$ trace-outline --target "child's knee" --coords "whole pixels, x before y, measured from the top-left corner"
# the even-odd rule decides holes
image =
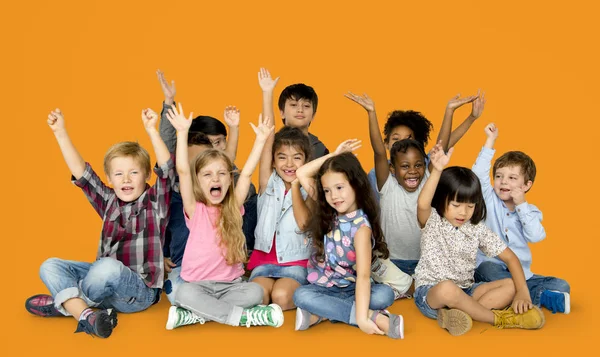
[[[504,279],[500,280],[501,284],[502,291],[503,291],[509,296],[512,298],[516,295],[516,288],[513,279],[507,278],[508,279]]]
[[[307,301],[309,301],[314,298],[314,294],[308,289],[304,286],[300,286],[300,287],[296,289],[293,295],[293,301],[296,306],[301,307],[305,305]]]
[[[370,308],[375,310],[379,310],[384,309],[392,305],[395,297],[393,289],[389,286],[384,284],[377,284],[376,289],[371,293],[370,300]]]
[[[287,307],[294,304],[293,300],[294,292],[289,289],[279,289],[275,288],[271,293],[271,298],[272,302],[282,307]]]
[[[39,272],[41,279],[45,281],[49,276],[62,275],[63,265],[61,260],[57,258],[49,258],[43,262],[40,267]]]
[[[246,295],[251,303],[250,305],[257,305],[262,303],[263,302],[264,292],[263,288],[259,284],[250,282],[252,283],[247,283],[246,290]]]
[[[439,283],[435,286],[435,289],[430,289],[429,294],[433,293],[433,294],[437,295],[438,299],[442,301],[446,305],[451,307],[457,304],[461,296],[462,290],[452,281],[447,280]]]
[[[106,285],[110,285],[111,282],[115,282],[120,278],[123,265],[122,263],[112,258],[101,258],[92,264],[82,283],[82,288],[87,296],[89,291],[85,291],[93,287],[97,287],[103,289]]]

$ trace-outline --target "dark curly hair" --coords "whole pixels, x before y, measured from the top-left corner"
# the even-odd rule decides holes
[[[334,229],[334,224],[337,211],[327,203],[321,182],[323,175],[328,172],[334,172],[341,173],[345,175],[354,191],[357,205],[366,214],[371,225],[372,233],[375,243],[372,249],[372,259],[378,256],[386,259],[389,255],[389,253],[381,227],[380,220],[380,210],[370,185],[366,174],[357,158],[351,153],[345,153],[331,157],[326,160],[319,170],[315,178],[316,182],[317,197],[315,211],[312,219],[307,228],[308,232],[312,238],[312,247],[316,250],[315,261],[324,261],[325,258],[323,237],[328,233]]]
[[[390,151],[390,157],[392,165],[395,166],[396,157],[399,152],[405,153],[411,148],[416,149],[423,157],[424,160],[427,156],[424,150],[423,146],[419,141],[412,139],[403,139],[394,143]]]
[[[413,131],[414,135],[413,139],[419,141],[425,147],[428,142],[431,130],[433,130],[433,124],[419,112],[410,110],[406,111],[401,110],[397,110],[390,113],[384,128],[384,139],[385,143],[389,143],[391,132],[392,134],[393,129],[399,126],[405,126],[409,128]]]

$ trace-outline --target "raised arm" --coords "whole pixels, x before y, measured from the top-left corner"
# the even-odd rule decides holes
[[[446,155],[440,142],[438,142],[435,147],[431,150],[430,157],[432,165],[432,170],[428,179],[425,183],[418,198],[417,217],[421,228],[424,227],[431,213],[431,203],[444,168],[448,164],[454,148],[449,149]]]
[[[85,162],[76,149],[66,131],[64,121],[64,117],[60,109],[57,108],[48,115],[47,123],[52,130],[54,134],[63,155],[65,161],[71,173],[77,180],[81,178],[85,170]]]
[[[308,195],[313,201],[317,201],[316,183],[314,177],[324,162],[331,157],[338,155],[344,152],[353,152],[362,146],[360,140],[354,139],[350,139],[341,143],[338,147],[335,152],[326,155],[322,157],[306,163],[296,170],[296,176],[303,188],[307,191]]]
[[[374,155],[374,163],[378,190],[381,190],[387,179],[390,174],[389,164],[384,142],[382,138],[379,126],[374,103],[372,99],[366,94],[360,96],[349,92],[344,96],[347,98],[362,106],[367,111],[369,123],[369,132],[370,140]]]
[[[448,145],[448,147],[454,147],[469,129],[474,122],[480,117],[483,111],[486,101],[485,96],[485,92],[481,95],[479,91],[476,97],[471,101],[472,105],[472,110],[469,116],[451,133]],[[453,110],[451,114],[453,116]],[[447,110],[448,113],[448,107]]]
[[[272,126],[274,122],[273,99],[273,91],[279,79],[279,77],[273,80],[268,70],[262,67],[258,73],[258,81],[262,91],[262,110],[265,116],[265,119],[270,119],[266,126]],[[262,152],[260,160],[259,177],[259,194],[262,194],[266,188],[270,176],[272,172],[272,147],[274,139],[274,134],[271,134],[265,143],[265,146]]]
[[[192,187],[192,175],[188,155],[187,141],[188,133],[194,113],[190,113],[189,118],[185,119],[181,103],[179,103],[179,109],[173,104],[167,113],[167,118],[171,124],[177,131],[176,165],[176,169],[179,176],[180,192],[182,198],[184,210],[187,216],[191,219],[195,212],[196,202]]]
[[[161,70],[157,70],[157,76],[164,95],[164,100],[161,112],[161,119],[159,127],[160,136],[167,146],[170,153],[174,153],[176,148],[176,131],[170,123],[166,115],[172,104],[174,104],[174,99],[176,91],[175,86],[175,82],[173,79],[170,84],[165,80],[164,74]]]
[[[270,118],[263,118],[261,113],[258,120],[258,126],[254,126],[251,122],[250,124],[256,134],[256,138],[253,147],[243,168],[239,176],[235,190],[236,199],[241,208],[245,201],[251,184],[251,177],[259,161],[266,142],[269,136],[273,136],[274,126],[267,124],[271,122]]]
[[[234,106],[227,106],[224,111],[224,119],[227,125],[229,130],[226,148],[225,147],[225,152],[234,163],[237,155],[238,142],[239,138],[239,123],[240,119],[239,110]]]
[[[493,122],[486,126],[484,130],[487,137],[486,141],[475,162],[471,169],[476,175],[480,182],[483,194],[486,201],[488,201],[495,194],[490,177],[491,162],[494,154],[494,144],[498,136],[498,130]]]
[[[158,120],[158,116],[152,109],[149,108],[142,110],[142,120],[144,124],[145,129],[149,136],[154,150],[158,166],[161,167],[169,161],[170,157],[170,152],[165,144],[156,128],[156,124]]]

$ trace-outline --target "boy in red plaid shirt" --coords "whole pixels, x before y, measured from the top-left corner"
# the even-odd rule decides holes
[[[26,309],[31,313],[43,317],[72,315],[78,322],[77,332],[83,332],[103,338],[109,337],[117,323],[116,311],[129,313],[145,310],[158,301],[163,283],[164,268],[162,247],[165,228],[168,220],[170,196],[175,174],[173,161],[156,128],[157,114],[149,108],[142,111],[142,119],[153,146],[157,161],[154,171],[158,178],[152,187],[146,183],[151,175],[149,153],[136,143],[130,142],[119,143],[110,148],[104,158],[104,170],[111,188],[104,184],[88,163],[82,159],[66,132],[63,115],[58,108],[49,114],[47,122],[54,133],[65,160],[73,176],[71,181],[81,189],[104,222],[96,262],[90,263],[50,258],[43,263],[40,269],[40,276],[52,295],[35,295],[26,300]]]

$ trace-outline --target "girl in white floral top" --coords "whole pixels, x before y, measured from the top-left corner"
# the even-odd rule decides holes
[[[433,168],[430,176],[418,198],[417,218],[422,229],[421,246],[421,259],[415,271],[415,302],[420,311],[427,317],[437,319],[440,326],[447,329],[452,335],[460,335],[466,333],[472,327],[472,319],[489,323],[501,328],[511,327],[533,329],[542,327],[545,321],[542,311],[532,304],[522,268],[518,259],[499,237],[485,226],[486,209],[479,181],[476,175],[469,169],[461,167],[444,168],[449,161],[453,148],[446,155],[439,143],[433,149],[430,156]],[[508,266],[513,278],[480,284],[474,284],[474,273],[478,248],[488,256],[496,256]],[[509,308],[503,309],[510,304]]]
[[[389,254],[379,222],[379,211],[375,198],[369,185],[367,176],[358,160],[351,152],[360,146],[357,140],[348,140],[340,145],[334,153],[306,164],[299,168],[296,173],[301,184],[315,203],[313,219],[309,225],[308,231],[312,240],[312,247],[308,265],[308,280],[310,284],[299,287],[294,293],[294,302],[297,307],[296,320],[296,330],[305,330],[325,319],[342,322],[359,327],[364,333],[385,335],[398,339],[403,338],[403,316],[391,314],[384,310],[394,302],[394,292],[388,285],[371,283],[371,260],[381,255],[385,260]]]

